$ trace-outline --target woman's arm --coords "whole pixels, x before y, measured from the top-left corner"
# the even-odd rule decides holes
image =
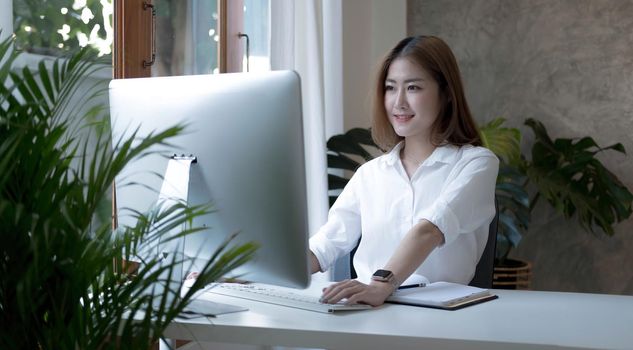
[[[443,243],[444,237],[442,233],[437,227],[427,220],[421,220],[419,223],[412,227],[402,240],[384,268],[393,272],[397,281],[401,283],[407,279],[426,259],[434,249]]]
[[[310,263],[311,269],[310,267],[311,274],[313,274],[317,272],[322,272],[321,267],[315,255],[311,250],[310,253]]]
[[[422,219],[419,223],[412,227],[402,240],[384,268],[393,272],[397,281],[401,282],[405,280],[419,267],[434,249],[443,243],[444,237],[438,228],[430,222]],[[393,292],[395,287],[389,283],[373,281],[368,285],[362,283],[354,280],[346,280],[332,285],[325,289],[322,298],[323,302],[335,303],[346,297],[348,303],[364,303],[376,306],[382,304],[386,299]]]

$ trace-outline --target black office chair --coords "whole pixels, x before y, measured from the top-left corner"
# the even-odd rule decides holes
[[[476,267],[475,275],[469,284],[471,286],[483,288],[492,288],[494,263],[496,247],[499,216],[498,204],[495,197],[495,215],[489,227],[489,233],[487,242],[482,255]]]
[[[495,215],[489,227],[489,233],[487,242],[481,257],[476,267],[475,275],[468,285],[487,289],[492,287],[493,271],[496,247],[499,216],[498,204],[495,197]],[[334,280],[339,281],[348,278],[353,279],[357,277],[353,264],[353,257],[360,242],[360,238],[359,241],[354,249],[347,255],[338,260],[334,268]]]

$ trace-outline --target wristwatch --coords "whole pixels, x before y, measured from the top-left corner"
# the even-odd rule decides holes
[[[381,269],[377,269],[372,276],[372,280],[385,283],[390,283],[394,288],[396,290],[399,284],[396,279],[395,276],[392,271]]]

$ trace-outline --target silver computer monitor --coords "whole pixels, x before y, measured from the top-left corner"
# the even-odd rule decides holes
[[[169,140],[170,146],[156,146],[154,154],[130,163],[116,180],[116,188],[119,225],[134,225],[134,218],[130,210],[145,211],[157,201],[169,157],[174,154],[194,155],[198,161],[191,166],[188,204],[211,203],[216,211],[193,222],[197,226],[208,226],[208,230],[186,237],[184,244],[184,254],[197,257],[199,263],[204,262],[229,233],[240,231],[235,242],[256,241],[260,246],[254,260],[233,272],[247,280],[284,286],[303,288],[309,284],[307,209],[300,83],[298,75],[291,71],[149,78],[113,80],[109,87],[112,135],[115,141],[137,130],[140,137],[177,124],[187,124],[185,133]]]

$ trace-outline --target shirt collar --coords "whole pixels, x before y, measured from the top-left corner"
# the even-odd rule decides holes
[[[381,158],[382,164],[386,166],[394,166],[399,160],[399,155],[400,151],[402,148],[404,143],[403,142],[399,142],[396,146],[393,147],[391,151],[390,151]]]
[[[450,144],[446,144],[437,147],[428,158],[423,162],[424,166],[429,166],[435,163],[443,163],[447,164],[451,163],[454,159],[459,148],[459,147]],[[401,141],[389,152],[383,156],[382,161],[383,165],[388,166],[393,166],[399,162],[400,158],[400,151],[404,145],[404,141]]]

